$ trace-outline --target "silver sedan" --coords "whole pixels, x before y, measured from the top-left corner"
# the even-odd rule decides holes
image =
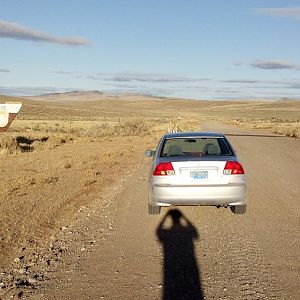
[[[156,150],[146,150],[145,155],[153,158],[150,170],[148,199],[149,203],[149,214],[159,214],[162,207],[189,205],[211,206],[224,207],[230,207],[233,213],[238,214],[242,214],[246,212],[246,180],[243,168],[236,155],[235,151],[225,136],[221,133],[199,132],[182,132],[166,134],[161,138]]]

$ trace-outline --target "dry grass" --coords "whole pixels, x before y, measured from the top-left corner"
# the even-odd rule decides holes
[[[141,119],[134,119],[136,120],[127,121],[120,123],[115,126],[114,127],[113,134],[117,135],[118,136],[141,136],[148,135],[149,133],[149,126]]]
[[[20,150],[20,149],[16,139],[11,136],[6,134],[2,134],[1,136],[0,134],[0,154],[4,155],[11,154],[15,154],[21,151]]]
[[[51,134],[46,136],[42,134],[38,134],[34,135],[26,133],[22,134],[23,135],[18,135],[14,133],[6,133],[1,135],[0,136],[0,154],[5,155],[13,155],[24,152],[29,152],[55,148],[56,147],[63,144],[70,139],[70,137],[66,137],[59,135],[55,135]]]
[[[83,138],[98,140],[106,137],[135,136],[145,137],[149,135],[157,137],[176,125],[181,131],[196,131],[200,129],[200,120],[208,121],[213,120],[229,122],[233,124],[251,127],[257,129],[267,129],[277,133],[299,138],[300,106],[300,101],[191,101],[179,99],[123,98],[111,100],[102,100],[86,102],[71,102],[67,103],[41,102],[29,100],[23,100],[24,105],[17,119],[13,122],[9,133],[1,134],[0,147],[0,154],[15,154],[26,151],[37,151],[54,148],[68,141]],[[21,100],[8,97],[2,97],[0,100]],[[25,137],[22,142],[16,137]]]
[[[66,133],[63,124],[55,120],[56,128],[54,132],[50,131],[48,126],[41,126],[37,121],[32,128],[27,128],[26,132],[20,130],[20,121],[10,132],[0,135],[0,154],[6,155],[13,154],[51,149],[71,141],[88,138],[95,140],[100,140],[105,137],[138,136],[143,137],[149,135],[154,132],[151,129],[155,123],[156,127],[158,123],[151,120],[146,121],[141,119],[129,119],[115,123],[111,122],[101,123],[88,121],[88,123],[83,122],[79,122],[76,127],[72,128],[71,133]],[[41,122],[41,124],[46,124],[46,122]]]
[[[83,137],[92,137],[125,136],[142,136],[151,135],[157,133],[166,132],[171,127],[178,125],[179,128],[186,131],[198,130],[200,122],[199,119],[189,117],[185,118],[176,118],[172,117],[164,118],[155,117],[139,118],[124,116],[121,118],[109,118],[105,121],[78,120],[74,121],[48,120],[16,120],[12,125],[10,129],[10,133],[15,133],[38,136],[57,135],[70,136],[74,138]]]
[[[232,120],[228,120],[228,123],[236,125],[250,127],[256,129],[267,129],[277,134],[284,135],[290,137],[296,138],[300,138],[300,121],[291,120],[287,119],[282,119],[274,117],[269,118],[271,119],[263,118],[265,119],[250,119],[242,118]]]
[[[145,120],[139,119],[129,119],[115,123],[113,122],[108,122],[99,124],[95,123],[94,126],[79,128],[72,131],[72,134],[77,136],[98,137],[105,137],[112,136],[110,137],[123,136],[142,136],[149,135],[150,131],[150,126],[151,128],[150,122],[146,122]]]
[[[283,124],[279,126],[276,126],[274,132],[278,134],[283,135],[290,137],[296,138],[300,138],[300,123],[296,124],[292,124],[288,123],[289,124]]]

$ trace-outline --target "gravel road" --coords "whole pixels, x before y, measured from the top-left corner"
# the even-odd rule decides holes
[[[230,210],[205,207],[189,207],[179,208],[186,220],[184,225],[170,227],[169,209],[162,209],[160,216],[151,216],[147,214],[146,170],[145,166],[146,158],[142,161],[114,187],[106,198],[105,207],[93,207],[93,213],[81,223],[78,235],[70,234],[68,250],[63,258],[63,263],[50,275],[50,279],[34,293],[27,296],[31,299],[269,299],[297,299],[300,294],[300,255],[299,240],[300,211],[299,207],[300,193],[300,140],[277,136],[271,137],[260,131],[241,129],[230,126],[210,123],[202,126],[202,130],[209,130],[241,134],[237,136],[228,136],[237,151],[246,171],[248,180],[248,206],[246,215],[233,215]]]

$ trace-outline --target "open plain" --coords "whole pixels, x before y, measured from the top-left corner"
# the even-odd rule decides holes
[[[95,91],[58,94],[23,99],[23,108],[8,132],[0,135],[0,298],[5,300],[19,293],[22,299],[296,299],[300,293],[300,249],[299,242],[300,208],[300,167],[300,101],[204,101],[158,98],[135,95],[106,95]],[[154,148],[161,135],[176,125],[182,131],[219,131],[227,134],[245,168],[248,181],[248,206],[246,215],[233,215],[230,210],[205,207],[191,207],[179,208],[189,222],[173,231],[167,216],[166,224],[160,223],[170,209],[163,209],[160,216],[149,216],[147,212],[147,172],[150,161],[143,156],[144,150]],[[3,101],[20,99],[0,97]]]

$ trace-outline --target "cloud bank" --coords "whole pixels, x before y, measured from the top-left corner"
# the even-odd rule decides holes
[[[89,79],[98,80],[103,80],[117,82],[144,82],[159,83],[182,82],[192,82],[207,81],[211,79],[205,78],[193,78],[178,76],[170,74],[154,73],[132,72],[121,72],[119,73],[99,73],[92,75],[87,76]]]
[[[254,88],[273,88],[299,89],[300,85],[300,80],[298,79],[291,79],[271,80],[267,80],[247,79],[229,79],[227,80],[222,80],[218,81],[221,83],[238,84],[246,85],[246,83],[248,87],[252,86]]]
[[[85,46],[90,44],[89,40],[79,37],[58,37],[45,32],[35,30],[24,26],[20,24],[6,21],[0,20],[0,37],[4,38],[8,38],[20,40],[27,40],[37,42],[43,42],[74,46]]]
[[[299,20],[300,22],[300,7],[284,7],[280,8],[264,8],[256,9],[256,12],[267,15],[279,17],[284,17]]]

